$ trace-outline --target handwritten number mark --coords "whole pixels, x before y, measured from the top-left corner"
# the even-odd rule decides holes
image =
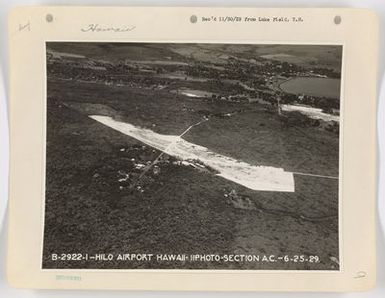
[[[30,26],[30,21],[26,22],[28,23],[23,24],[19,24],[19,31],[31,31]]]

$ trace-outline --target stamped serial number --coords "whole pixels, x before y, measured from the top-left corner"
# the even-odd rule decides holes
[[[87,260],[89,259],[89,255],[88,254],[76,253],[70,253],[66,254],[62,253],[64,254],[51,254],[51,260],[56,261],[78,261]]]

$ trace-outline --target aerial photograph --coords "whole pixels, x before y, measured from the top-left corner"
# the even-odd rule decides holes
[[[339,195],[341,77],[342,45],[197,43],[81,42],[46,42],[46,144],[44,230],[42,249],[42,269],[115,269],[296,270],[340,270]]]

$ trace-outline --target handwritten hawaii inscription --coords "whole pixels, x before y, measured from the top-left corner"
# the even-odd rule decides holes
[[[128,25],[121,26],[117,26],[103,25],[96,23],[91,23],[93,24],[89,24],[84,27],[80,29],[83,32],[111,32],[120,33],[132,31],[137,27],[135,26],[126,26]]]

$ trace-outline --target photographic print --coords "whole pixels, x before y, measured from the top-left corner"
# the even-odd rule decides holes
[[[42,269],[175,269],[244,270],[340,270],[339,215],[339,164],[342,45],[269,44],[60,42],[46,42],[46,155],[44,229]]]

